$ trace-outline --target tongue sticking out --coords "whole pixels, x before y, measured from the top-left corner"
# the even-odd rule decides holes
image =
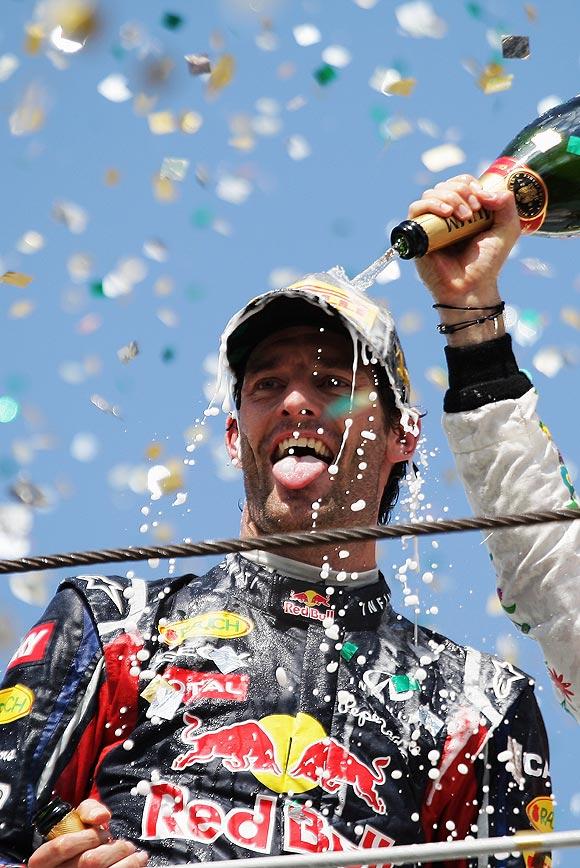
[[[308,485],[321,475],[327,468],[327,464],[322,460],[310,455],[298,456],[294,455],[290,455],[276,462],[273,466],[273,474],[275,479],[284,486],[290,489],[299,489]]]

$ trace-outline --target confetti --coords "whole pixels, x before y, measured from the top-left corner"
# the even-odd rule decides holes
[[[386,94],[392,95],[409,96],[414,90],[416,83],[416,79],[412,78],[402,78],[400,77],[395,80],[383,84],[382,92]]]
[[[345,47],[338,45],[330,45],[325,48],[322,53],[322,59],[326,65],[327,64],[338,69],[344,68],[350,64],[352,58],[350,52]]]
[[[18,402],[13,397],[6,395],[2,395],[0,398],[0,423],[5,424],[12,422],[18,415],[20,408]]]
[[[9,125],[10,131],[14,136],[28,135],[38,131],[42,126],[45,120],[44,101],[44,94],[41,88],[35,84],[31,84],[26,90],[23,99],[9,118]]]
[[[125,76],[119,73],[113,73],[108,76],[97,85],[97,91],[108,100],[112,102],[119,103],[127,101],[132,97],[132,93],[128,86],[127,79]]]
[[[302,47],[308,47],[321,41],[321,35],[319,29],[313,24],[307,23],[293,27],[293,33],[296,43]]]
[[[580,136],[570,135],[568,141],[566,149],[568,153],[580,155]]]
[[[561,309],[560,316],[561,320],[568,325],[580,330],[580,311],[570,307],[566,307]]]
[[[425,373],[426,379],[433,384],[444,390],[448,389],[448,379],[446,371],[439,367],[429,367]]]
[[[311,153],[311,148],[306,138],[300,135],[292,135],[287,142],[287,151],[289,156],[294,160],[298,161],[307,158]]]
[[[219,198],[232,204],[243,204],[252,192],[252,185],[246,178],[230,175],[224,175],[218,182],[216,186],[216,194]]]
[[[8,317],[15,319],[23,319],[32,313],[35,308],[34,302],[26,299],[14,302],[8,310]]]
[[[52,215],[55,220],[66,225],[69,230],[74,234],[82,234],[86,229],[88,222],[88,214],[82,207],[71,202],[63,201],[58,201],[54,203],[52,210]]]
[[[555,347],[545,347],[537,352],[533,358],[533,365],[539,372],[550,378],[555,377],[565,365],[565,359],[561,351]]]
[[[118,170],[114,168],[110,168],[105,171],[104,181],[107,186],[115,186],[119,183],[120,179],[120,174]]]
[[[485,67],[478,80],[478,85],[485,94],[493,94],[507,90],[511,87],[514,76],[511,74],[507,74],[503,71],[503,67],[499,64],[495,63],[491,63]]]
[[[181,28],[185,20],[179,15],[175,13],[165,12],[162,18],[162,26],[169,30],[177,30]]]
[[[165,157],[163,161],[160,172],[160,178],[163,179],[167,178],[174,181],[182,181],[185,179],[189,165],[189,160],[183,158]]]
[[[525,36],[519,36],[510,35],[501,37],[501,45],[502,57],[505,59],[527,59],[530,55],[530,50],[529,37]]]
[[[125,364],[134,359],[139,353],[139,347],[136,341],[132,340],[126,345],[120,348],[117,352],[117,356],[120,361]]]
[[[33,278],[27,275],[18,272],[8,271],[0,276],[0,282],[15,286],[21,288],[27,287],[31,282]]]
[[[50,34],[50,42],[57,50],[67,54],[73,54],[79,52],[84,46],[85,42],[80,42],[64,37],[63,33],[63,29],[61,26],[57,26]]]
[[[203,119],[201,115],[194,111],[188,111],[181,114],[179,118],[179,126],[182,132],[189,134],[196,134],[203,124]]]
[[[18,241],[16,245],[18,251],[27,255],[33,254],[39,251],[44,247],[45,241],[44,237],[40,233],[33,230],[30,230],[23,235]]]
[[[143,251],[144,255],[153,260],[160,262],[166,261],[168,257],[168,253],[166,245],[158,239],[149,239],[143,243]]]
[[[89,462],[95,459],[99,451],[99,443],[95,435],[91,433],[77,433],[71,441],[70,450],[72,457],[81,462]]]
[[[232,54],[224,54],[217,62],[211,73],[208,83],[208,94],[211,96],[216,94],[225,87],[231,83],[235,72],[235,60]]]
[[[40,488],[28,480],[23,478],[18,478],[10,487],[10,491],[11,495],[24,504],[36,508],[43,508],[48,506],[49,501],[44,491]]]
[[[446,21],[438,17],[431,4],[422,0],[415,0],[415,2],[409,2],[395,8],[395,14],[400,27],[407,34],[415,38],[429,37],[438,39],[443,37],[447,31]]]
[[[93,394],[90,399],[91,402],[95,407],[103,412],[108,413],[116,417],[120,418],[121,416],[119,407],[112,405],[103,397],[97,394]]]
[[[466,154],[455,144],[448,143],[437,146],[422,153],[421,160],[427,169],[431,172],[439,172],[462,163],[466,160]]]
[[[211,73],[211,66],[210,61],[207,55],[201,55],[189,54],[184,56],[187,63],[190,74],[194,76],[197,76]]]
[[[5,54],[0,57],[0,82],[7,81],[20,66],[20,62],[15,54]]]
[[[160,112],[150,113],[147,118],[150,131],[156,135],[161,135],[173,133],[177,130],[177,124],[176,119],[173,113],[169,111],[162,111]]]
[[[327,64],[325,64],[314,71],[313,75],[320,86],[325,86],[333,81],[337,78],[338,74],[335,68]]]
[[[44,607],[50,597],[46,574],[39,572],[28,572],[21,575],[10,575],[9,580],[10,588],[15,597],[25,603],[36,606]]]
[[[537,277],[550,278],[554,277],[555,273],[552,267],[549,263],[534,257],[527,257],[520,260],[520,261],[525,270],[529,273]]]

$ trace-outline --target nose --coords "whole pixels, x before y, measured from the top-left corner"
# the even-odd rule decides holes
[[[300,385],[294,384],[290,384],[284,394],[281,403],[281,415],[287,417],[316,417],[320,415],[321,409],[317,397],[310,388]]]

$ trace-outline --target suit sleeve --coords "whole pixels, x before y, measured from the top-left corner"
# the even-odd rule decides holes
[[[25,636],[8,665],[0,691],[0,865],[18,864],[28,858],[34,848],[32,821],[39,799],[46,798],[55,790],[67,801],[76,804],[80,792],[90,790],[90,770],[94,763],[94,756],[79,757],[79,742],[98,714],[98,694],[103,681],[104,661],[101,645],[92,619],[80,596],[70,587],[57,593],[39,622]],[[73,763],[76,775],[67,774]],[[99,750],[97,741],[92,749]],[[76,776],[74,790],[71,783]]]
[[[507,337],[462,354],[459,348],[446,348],[450,371],[450,389],[446,396],[443,424],[468,499],[475,513],[489,515],[561,508],[580,508],[566,468],[548,429],[536,413],[537,395],[517,366]],[[486,540],[497,576],[498,592],[504,610],[520,630],[540,643],[560,704],[580,722],[580,520],[493,531]]]
[[[554,831],[554,809],[549,768],[549,752],[547,738],[542,718],[535,698],[533,688],[529,687],[523,692],[494,732],[486,747],[484,778],[484,804],[479,814],[478,835],[494,837],[533,831],[544,833]],[[548,868],[551,864],[550,854],[537,854],[526,852],[520,856],[511,855],[502,860],[491,856],[489,868]]]

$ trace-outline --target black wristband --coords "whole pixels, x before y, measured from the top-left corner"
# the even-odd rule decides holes
[[[461,347],[444,347],[449,375],[449,388],[444,397],[444,411],[450,413],[472,410],[484,405],[502,400],[519,398],[533,386],[526,374],[519,370],[512,348],[512,341],[509,333],[501,337],[478,344]]]

